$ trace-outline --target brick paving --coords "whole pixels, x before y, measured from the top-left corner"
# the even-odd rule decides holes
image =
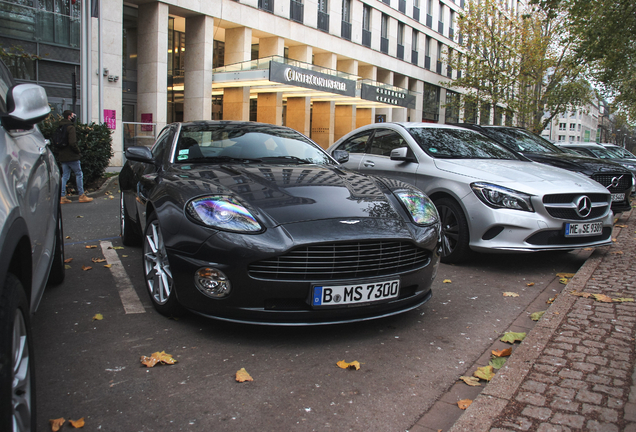
[[[636,432],[636,343],[636,302],[621,302],[603,303],[595,300],[571,295],[571,291],[602,294],[615,298],[636,298],[636,210],[621,215],[615,227],[614,234],[616,240],[612,246],[597,248],[522,343],[518,345],[505,365],[450,429],[451,432],[470,431],[511,432],[515,431],[558,432],[575,431]]]

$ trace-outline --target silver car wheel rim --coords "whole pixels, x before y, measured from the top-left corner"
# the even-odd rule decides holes
[[[144,265],[146,282],[152,298],[158,304],[163,305],[168,301],[172,290],[173,280],[162,235],[160,231],[158,222],[155,220],[151,224],[146,232],[146,238],[144,244]]]
[[[442,249],[443,247],[442,256],[449,256],[455,249],[459,240],[459,226],[456,215],[454,213],[449,207],[441,206],[438,209],[440,216],[442,228]]]
[[[31,430],[31,398],[32,400],[31,389],[30,356],[28,346],[28,337],[25,319],[20,309],[18,309],[14,320],[13,333],[13,346],[12,350],[13,360],[13,373],[12,392],[13,414],[13,431],[27,431]]]

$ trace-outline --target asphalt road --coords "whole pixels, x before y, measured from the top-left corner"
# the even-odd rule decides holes
[[[145,291],[141,263],[141,248],[119,247],[119,194],[116,183],[109,191],[115,199],[104,193],[88,204],[73,203],[62,206],[67,258],[73,258],[63,285],[48,288],[34,320],[38,423],[40,430],[50,430],[49,418],[86,419],[86,431],[383,431],[405,431],[415,424],[457,381],[460,376],[487,364],[487,353],[505,331],[533,327],[528,313],[546,309],[545,299],[561,291],[556,272],[576,272],[590,252],[519,255],[480,255],[467,265],[442,265],[433,287],[433,299],[416,310],[393,317],[356,324],[308,327],[263,327],[222,322],[191,315],[172,321],[155,312]],[[158,351],[172,354],[179,363],[148,368],[141,365],[140,357]],[[335,365],[340,360],[361,362],[360,370],[343,370]],[[237,383],[234,374],[243,367],[253,378],[253,382]],[[95,263],[90,259],[109,257],[107,262]],[[462,412],[448,412],[448,422]],[[518,293],[519,297],[503,297],[507,291]],[[101,314],[104,320],[94,320],[95,314]]]

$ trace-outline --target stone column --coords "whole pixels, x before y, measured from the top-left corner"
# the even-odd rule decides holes
[[[167,4],[157,2],[144,4],[139,6],[139,16],[144,18],[138,20],[138,90],[137,97],[138,113],[137,117],[140,122],[142,114],[151,114],[153,123],[157,123],[155,133],[158,134],[167,123],[167,73],[168,39],[168,16],[169,8]]]
[[[104,89],[104,109],[115,110],[115,128],[112,135],[112,146],[114,154],[109,163],[112,166],[122,166],[123,162],[122,103],[122,42],[123,34],[121,31],[117,32],[111,32],[106,29],[115,28],[121,29],[123,24],[123,7],[122,2],[115,0],[105,0],[102,7],[103,47],[103,66],[109,69],[108,77],[103,77]],[[92,29],[94,30],[98,29],[96,25]],[[93,101],[97,102],[97,98],[93,98]],[[92,111],[97,113],[97,109]],[[114,77],[118,77],[116,81]]]
[[[201,15],[193,17],[186,18],[186,38],[187,48],[185,60],[184,95],[184,121],[199,120],[211,120],[211,102],[213,51],[214,19],[209,16]]]
[[[298,131],[309,137],[311,132],[310,130],[311,106],[310,97],[287,97],[286,126]],[[289,47],[289,58],[311,64],[312,56],[312,46],[295,46]]]
[[[393,85],[393,81],[394,75],[393,71],[388,70],[384,69],[380,69],[377,73],[377,81],[382,83],[387,84]],[[385,115],[387,123],[393,121],[393,109],[388,105],[386,105],[386,108],[376,108],[376,115]]]
[[[415,122],[421,122],[422,120],[423,96],[424,82],[416,79],[410,79],[409,89],[417,93],[416,95],[415,108],[409,110],[410,121]]]
[[[311,138],[322,147],[326,149],[334,142],[335,122],[335,102],[331,101],[314,101],[312,113]],[[331,53],[314,54],[314,64],[331,69],[336,69],[337,63],[337,58],[335,54]]]
[[[336,105],[335,112],[334,141],[336,141],[340,138],[356,128],[356,109],[355,105],[351,104],[349,105]],[[337,68],[339,71],[348,73],[354,75],[358,75],[358,61],[352,59],[348,60],[337,61]]]
[[[251,47],[252,29],[244,27],[226,29],[225,34],[225,65],[249,61],[251,57]],[[239,87],[237,88],[228,88],[224,89],[223,102],[223,120],[229,120],[249,121],[249,111],[250,87]]]
[[[397,108],[392,108],[392,121],[396,121],[403,122],[407,121],[407,115],[408,117],[407,109],[402,107]],[[407,76],[394,74],[393,82],[393,86],[408,90],[408,80]]]
[[[282,117],[283,107],[282,92],[274,93],[259,93],[257,101],[257,121],[277,125],[282,125],[283,121]],[[284,55],[284,39],[279,37],[259,38],[259,57],[264,58],[274,56],[278,56],[282,58]]]
[[[360,127],[365,125],[374,123],[375,115],[375,108],[356,108],[356,128]],[[373,81],[377,81],[377,66],[368,65],[364,66],[358,66],[358,75],[363,79],[368,79]]]

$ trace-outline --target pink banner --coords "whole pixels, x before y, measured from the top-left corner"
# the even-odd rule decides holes
[[[114,130],[116,129],[116,110],[111,110],[105,109],[104,112],[104,121],[109,129]]]
[[[142,113],[141,116],[141,122],[144,123],[153,123],[153,114],[151,113]],[[153,125],[142,125],[141,127],[141,131],[152,131],[153,129]]]

